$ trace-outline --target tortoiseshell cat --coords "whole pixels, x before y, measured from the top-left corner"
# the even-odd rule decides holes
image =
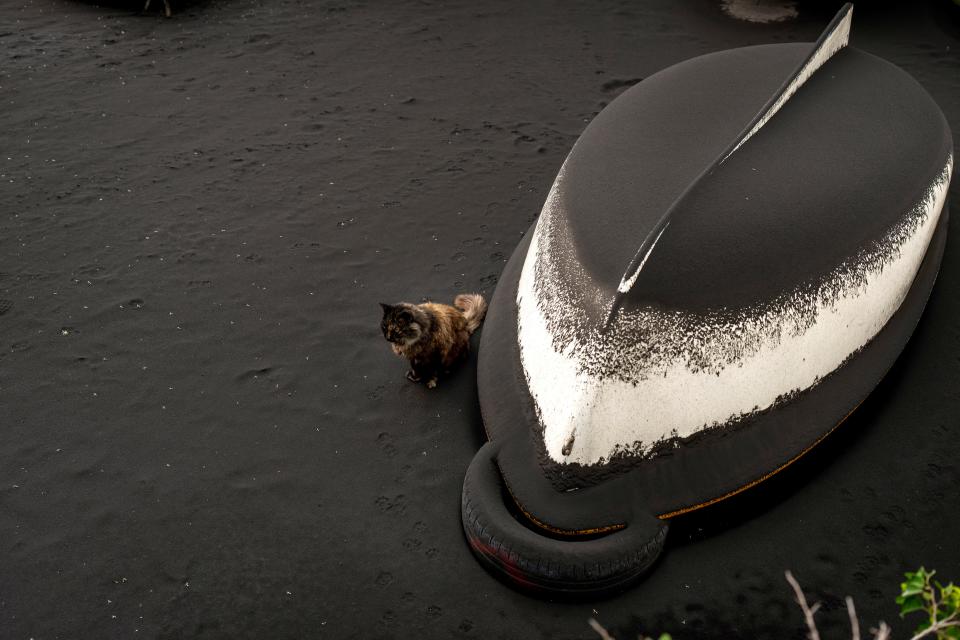
[[[394,353],[409,360],[411,367],[407,374],[408,379],[415,382],[425,380],[428,388],[435,388],[440,373],[446,373],[469,352],[469,337],[479,326],[486,311],[486,303],[480,294],[462,294],[455,297],[453,306],[430,302],[420,304],[400,303],[393,305],[380,303],[383,310],[381,329],[385,338],[391,343]]]

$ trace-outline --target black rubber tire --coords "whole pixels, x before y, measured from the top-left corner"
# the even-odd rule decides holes
[[[462,493],[461,514],[465,534],[472,549],[484,565],[496,575],[516,587],[545,595],[602,597],[619,591],[641,577],[654,562],[662,551],[668,528],[667,523],[652,516],[641,516],[621,529],[600,537],[566,540],[541,534],[518,521],[504,502],[504,483],[495,459],[497,448],[492,441],[480,449],[467,470]]]

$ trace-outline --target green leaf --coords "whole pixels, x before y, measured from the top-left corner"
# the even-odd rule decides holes
[[[667,633],[664,633],[659,636],[658,640],[672,640],[671,636]]]
[[[924,570],[921,568],[918,572],[905,574],[907,578],[906,582],[901,583],[901,591],[903,596],[908,596],[921,593],[926,586],[926,582]]]
[[[941,587],[941,601],[942,605],[948,613],[956,612],[960,607],[960,587],[955,586],[952,582],[944,587]]]
[[[914,611],[925,610],[925,603],[920,595],[910,595],[912,596],[898,597],[896,601],[901,607],[900,615],[903,616]]]

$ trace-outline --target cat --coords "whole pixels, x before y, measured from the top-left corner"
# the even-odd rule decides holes
[[[468,353],[470,335],[480,326],[486,311],[486,302],[480,294],[460,294],[454,299],[453,306],[430,302],[415,304],[402,302],[394,305],[380,303],[383,310],[381,329],[384,336],[390,343],[395,354],[409,359],[411,368],[407,373],[407,378],[414,382],[426,381],[426,386],[431,389],[436,387],[440,373],[446,373]]]

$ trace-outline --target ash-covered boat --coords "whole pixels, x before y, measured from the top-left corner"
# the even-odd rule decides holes
[[[882,59],[848,46],[852,6],[846,4],[817,42],[755,46],[709,54],[665,69],[627,91],[603,110],[579,137],[559,173],[537,222],[510,259],[490,306],[480,348],[478,386],[488,441],[470,465],[463,487],[462,520],[471,547],[492,570],[521,585],[555,592],[592,593],[619,588],[648,570],[662,549],[670,518],[732,496],[778,472],[819,443],[868,395],[896,359],[917,323],[937,275],[945,240],[947,190],[952,168],[952,133],[934,101],[908,74]]]

